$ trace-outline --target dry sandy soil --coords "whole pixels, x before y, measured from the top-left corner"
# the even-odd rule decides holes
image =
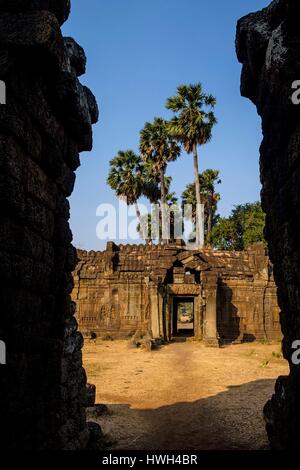
[[[136,349],[129,349],[127,341],[97,341],[97,343],[86,342],[84,349],[84,360],[89,382],[95,384],[97,388],[96,403],[108,404],[109,413],[96,419],[94,415],[90,418],[99,422],[112,449],[176,450],[235,449],[266,449],[268,445],[262,415],[263,406],[273,392],[275,378],[288,372],[287,362],[277,356],[280,351],[280,344],[265,345],[258,343],[234,345],[219,349],[204,347],[201,343],[189,341],[172,343],[150,353]]]

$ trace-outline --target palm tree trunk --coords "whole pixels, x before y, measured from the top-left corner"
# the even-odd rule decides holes
[[[204,222],[202,210],[201,205],[201,197],[200,188],[199,173],[198,160],[197,149],[197,145],[198,144],[194,143],[193,148],[193,152],[194,174],[195,181],[196,197],[197,202],[196,219],[196,242],[198,249],[202,249],[204,245]]]
[[[138,204],[139,203],[135,202],[135,207],[136,213],[139,223],[141,223],[141,215]]]
[[[166,236],[167,238],[166,231],[167,230],[166,223],[166,213],[165,208],[166,200],[165,179],[165,169],[161,167],[160,172],[160,176],[161,196],[161,208],[162,228],[162,235],[161,239],[163,243],[167,242]]]
[[[150,237],[149,239],[149,234],[148,225],[145,227],[143,227],[143,220],[141,216],[141,211],[140,213],[139,207],[137,202],[135,202],[135,207],[137,218],[139,222],[140,230],[140,234],[146,242],[147,245],[150,245],[151,241]]]
[[[141,214],[139,208],[138,204],[136,201],[134,205],[135,205],[136,214],[139,224],[140,230],[140,234],[143,238],[144,236],[142,222]]]
[[[209,212],[208,218],[208,222],[207,237],[209,243],[210,241],[212,229],[212,210],[210,207]]]
[[[212,225],[212,217],[213,207],[212,202],[213,198],[212,195],[209,195],[209,199],[208,204],[209,204],[208,211],[208,216],[207,233],[207,240],[209,244],[211,239]]]

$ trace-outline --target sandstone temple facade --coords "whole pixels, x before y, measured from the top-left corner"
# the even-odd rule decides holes
[[[276,288],[273,277],[272,267],[262,245],[258,244],[243,252],[222,252],[209,249],[198,251],[187,250],[182,244],[143,246],[145,245],[119,245],[109,242],[104,252],[93,252],[78,251],[78,262],[74,275],[75,286],[72,296],[77,305],[77,317],[81,331],[86,335],[96,335],[100,337],[127,338],[133,335],[139,330],[150,330],[154,338],[169,340],[180,334],[188,335],[204,341],[208,345],[216,346],[221,343],[262,339],[276,340],[281,338]],[[179,322],[179,307],[185,304],[192,305],[193,314],[188,327]]]

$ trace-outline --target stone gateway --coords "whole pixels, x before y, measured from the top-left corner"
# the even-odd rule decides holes
[[[189,335],[204,341],[207,345],[216,346],[220,343],[250,341],[261,339],[276,340],[281,338],[276,291],[271,264],[262,244],[258,244],[243,252],[221,252],[208,249],[197,251],[189,251],[180,243],[161,246],[127,245],[116,246],[113,242],[109,242],[104,252],[93,252],[78,251],[78,262],[74,275],[75,285],[72,296],[77,305],[77,315],[80,328],[85,335],[102,337],[125,338],[130,337],[138,331],[151,331],[154,338],[170,339],[181,334]]]

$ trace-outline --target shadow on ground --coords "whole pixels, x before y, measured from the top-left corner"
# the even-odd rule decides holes
[[[109,409],[109,414],[98,419],[108,437],[115,441],[109,447],[113,449],[172,450],[243,450],[268,449],[268,444],[262,412],[263,406],[273,392],[274,380],[265,379],[230,387],[226,391],[210,397],[191,402],[179,403],[154,409],[141,410],[132,408],[127,404],[108,405]]]

